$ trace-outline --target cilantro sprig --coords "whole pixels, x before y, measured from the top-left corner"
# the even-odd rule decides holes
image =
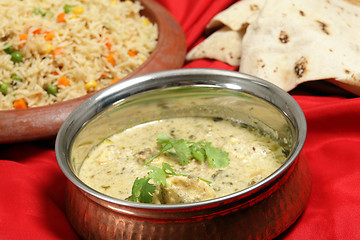
[[[165,134],[159,134],[157,137],[157,144],[162,147],[159,152],[144,163],[146,165],[152,162],[156,158],[165,152],[169,152],[170,150],[174,150],[176,154],[179,158],[179,162],[181,165],[185,165],[189,163],[193,159],[203,162],[207,161],[212,168],[217,168],[226,167],[229,163],[228,153],[221,150],[222,149],[216,148],[211,146],[211,142],[205,142],[201,141],[197,142],[193,142],[182,139],[175,139],[170,137]]]
[[[132,189],[132,195],[127,198],[126,199],[126,200],[136,202],[138,201],[144,203],[151,203],[152,201],[153,196],[151,195],[155,192],[156,186],[153,184],[149,183],[150,178],[148,177],[138,178],[138,176],[134,182]]]
[[[155,192],[156,188],[155,184],[148,182],[152,179],[153,182],[158,184],[163,187],[166,187],[166,175],[185,176],[189,176],[184,174],[176,174],[172,168],[171,168],[170,164],[163,162],[162,165],[162,169],[155,166],[151,166],[147,167],[152,171],[149,171],[147,175],[142,178],[136,178],[132,187],[132,195],[125,199],[134,202],[151,203],[152,201],[153,195]]]
[[[151,203],[156,189],[156,185],[148,181],[152,180],[154,183],[158,183],[162,187],[166,187],[166,176],[170,175],[177,176],[190,176],[186,174],[178,174],[171,168],[170,164],[163,162],[162,165],[162,169],[155,166],[151,166],[147,167],[152,171],[148,171],[147,175],[142,178],[136,178],[132,187],[132,194],[125,200],[136,202],[147,203]],[[211,181],[206,180],[202,178],[198,178],[201,180],[211,184]]]
[[[229,163],[228,153],[214,147],[212,147],[210,142],[205,142],[201,141],[197,142],[193,142],[182,139],[175,139],[170,137],[165,134],[159,134],[157,137],[157,144],[162,147],[159,152],[144,163],[144,165],[148,165],[150,163],[156,158],[165,152],[175,153],[178,156],[180,165],[187,165],[193,158],[201,162],[207,162],[213,168],[217,168],[226,167]],[[136,178],[132,187],[132,194],[125,200],[144,203],[151,203],[156,189],[156,183],[161,187],[166,187],[166,177],[170,175],[179,176],[190,176],[185,174],[178,174],[171,168],[170,164],[163,162],[161,168],[154,166],[147,166],[150,170],[147,175],[141,178]],[[210,184],[211,182],[200,177],[197,178]]]

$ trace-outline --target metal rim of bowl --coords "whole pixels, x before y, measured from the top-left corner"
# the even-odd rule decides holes
[[[296,101],[287,93],[272,83],[256,77],[242,73],[217,69],[193,68],[189,69],[181,69],[160,71],[132,78],[116,84],[95,94],[84,102],[72,112],[62,125],[57,135],[55,145],[55,150],[57,161],[62,171],[71,182],[82,190],[97,198],[101,199],[107,202],[128,207],[156,210],[158,209],[167,210],[183,209],[197,207],[197,208],[229,200],[244,195],[248,195],[255,191],[262,185],[264,185],[274,180],[291,167],[293,163],[299,154],[305,142],[307,128],[305,116],[302,110]],[[200,202],[181,204],[164,205],[152,204],[138,203],[122,200],[100,193],[86,185],[73,173],[68,163],[68,157],[66,153],[71,147],[71,140],[66,144],[61,140],[74,137],[78,129],[90,119],[100,112],[105,107],[113,104],[129,96],[143,92],[161,88],[180,86],[182,84],[225,87],[234,90],[240,90],[254,95],[262,99],[262,97],[250,91],[243,89],[242,85],[249,85],[256,86],[264,91],[271,91],[273,96],[277,96],[287,109],[292,109],[296,118],[295,120],[299,130],[296,145],[293,151],[286,162],[278,169],[266,178],[252,186],[234,193],[224,196]],[[181,83],[176,80],[183,79],[190,76],[197,77],[196,81],[186,81]],[[278,107],[273,103],[274,99],[263,99]],[[220,81],[218,80],[226,77],[227,80]],[[72,131],[75,132],[72,136],[68,134]],[[241,81],[242,86],[235,82]],[[108,101],[99,101],[106,99]]]

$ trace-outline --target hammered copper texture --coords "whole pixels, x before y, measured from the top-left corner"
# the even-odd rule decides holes
[[[66,207],[69,220],[79,235],[85,239],[184,239],[188,240],[215,239],[271,239],[279,235],[295,222],[304,210],[311,192],[311,176],[304,154],[300,155],[290,168],[270,185],[259,190],[257,194],[246,198],[241,197],[235,201],[215,206],[210,205],[203,209],[187,209],[186,211],[170,210],[163,212],[150,211],[146,209],[133,209],[119,205],[105,203],[102,199],[95,199],[69,182],[67,189]]]

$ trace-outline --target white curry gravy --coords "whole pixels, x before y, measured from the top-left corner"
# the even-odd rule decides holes
[[[155,159],[149,164],[161,168],[163,162],[168,162],[177,174],[186,174],[190,176],[167,176],[167,187],[157,189],[153,196],[153,203],[168,204],[195,202],[227,195],[251,186],[268,176],[281,166],[287,157],[278,142],[268,135],[246,125],[216,118],[186,117],[182,118],[174,118],[142,124],[118,133],[106,139],[91,151],[80,169],[79,178],[85,183],[96,190],[110,196],[121,199],[125,199],[131,195],[132,186],[136,178],[146,176],[149,171],[148,167],[142,164],[160,151],[161,147],[156,142],[157,134],[165,134],[177,139],[183,139],[195,142],[201,141],[212,142],[211,146],[219,148],[229,153],[230,164],[222,168],[211,168],[207,162],[200,162],[193,159],[189,164],[181,166],[174,155],[164,153]],[[198,178],[206,179],[212,183],[207,183]]]

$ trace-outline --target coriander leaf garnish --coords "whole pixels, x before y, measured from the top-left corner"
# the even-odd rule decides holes
[[[229,164],[228,157],[228,153],[223,151],[220,149],[213,147],[210,146],[210,143],[206,143],[204,147],[206,154],[208,163],[209,163],[212,168],[218,168],[225,167]]]
[[[169,152],[170,150],[174,150],[179,159],[179,163],[182,165],[186,165],[193,159],[203,162],[207,161],[211,168],[217,168],[226,167],[229,163],[228,153],[221,150],[221,149],[211,146],[211,142],[205,142],[201,141],[197,142],[193,142],[182,139],[175,139],[170,137],[165,134],[159,134],[157,137],[157,144],[161,146],[161,150],[155,155],[145,162],[144,165],[148,165],[150,163],[156,158],[165,152]],[[175,172],[168,163],[162,163],[162,168],[154,166],[148,166],[150,170],[145,177],[135,179],[132,189],[132,195],[127,198],[126,200],[145,203],[151,203],[157,186],[149,182],[150,180],[162,187],[166,187],[166,178],[168,175],[181,176],[189,176],[185,174],[176,174]],[[201,178],[197,178],[210,184],[212,182]]]
[[[170,164],[163,162],[162,164],[162,168],[167,175],[183,175],[181,174],[176,174],[175,171],[171,168]],[[184,174],[183,176],[185,176]]]
[[[162,148],[159,153],[158,153],[144,163],[143,165],[146,165],[153,161],[153,159],[154,159],[163,153],[173,148],[173,143],[172,139],[168,137],[168,136],[164,134],[161,134],[157,136],[157,144],[161,146],[162,146]]]
[[[136,178],[132,187],[132,195],[125,200],[136,202],[139,200],[139,202],[146,203],[151,203],[152,201],[152,195],[155,191],[155,187],[156,188],[154,184],[149,183],[150,178],[148,177],[145,177],[141,178]]]
[[[202,142],[204,141],[195,142],[187,141],[183,139],[175,139],[170,137],[165,134],[159,134],[157,137],[157,144],[162,147],[160,151],[154,156],[145,162],[144,165],[148,164],[163,153],[173,149],[179,158],[179,162],[181,165],[185,165],[189,163],[191,159],[195,159],[201,162],[207,161],[212,168],[217,168],[226,167],[229,163],[228,153],[221,150],[222,149],[216,148],[211,146],[211,142]]]
[[[190,147],[189,149],[188,143],[183,139],[181,139],[174,142],[173,146],[177,155],[178,155],[180,164],[183,165],[185,165],[189,163],[192,157]]]
[[[209,184],[213,183],[212,182],[208,180],[198,177],[198,179],[199,179]]]
[[[193,157],[197,160],[201,162],[204,162],[206,159],[206,153],[204,149],[203,148],[202,149],[200,144],[203,144],[203,142],[198,142],[200,143],[195,143],[190,146],[191,153]]]
[[[145,203],[151,203],[152,201],[152,195],[155,191],[156,187],[155,185],[148,182],[148,180],[142,185],[139,197],[139,201]]]
[[[150,169],[153,171],[148,173],[149,178],[153,179],[154,182],[157,183],[161,184],[162,186],[166,186],[166,175],[167,175],[164,169],[159,168],[154,166],[149,166],[149,170]]]
[[[167,144],[169,144],[172,140],[172,138],[171,138],[165,134],[158,134],[157,137],[157,144],[162,146],[163,147]]]
[[[148,182],[152,179],[153,182],[156,183],[164,187],[166,186],[166,175],[177,175],[168,163],[163,163],[161,168],[159,168],[155,166],[149,166],[148,168],[153,171],[148,172],[147,176],[146,176],[142,178],[136,178],[132,187],[132,195],[127,198],[126,199],[126,200],[136,202],[147,203],[151,203],[152,201],[153,195],[155,192],[156,186],[153,184]]]
[[[155,166],[151,166],[147,167],[152,171],[149,171],[147,175],[142,178],[136,178],[133,184],[132,189],[132,195],[125,200],[136,202],[147,203],[151,203],[153,198],[154,192],[155,194],[156,186],[148,181],[152,180],[154,183],[158,183],[161,187],[166,187],[166,175],[183,176],[189,176],[185,174],[176,174],[174,170],[171,168],[170,164],[162,162],[162,169]],[[198,178],[201,180],[210,184],[212,182],[201,178]]]

